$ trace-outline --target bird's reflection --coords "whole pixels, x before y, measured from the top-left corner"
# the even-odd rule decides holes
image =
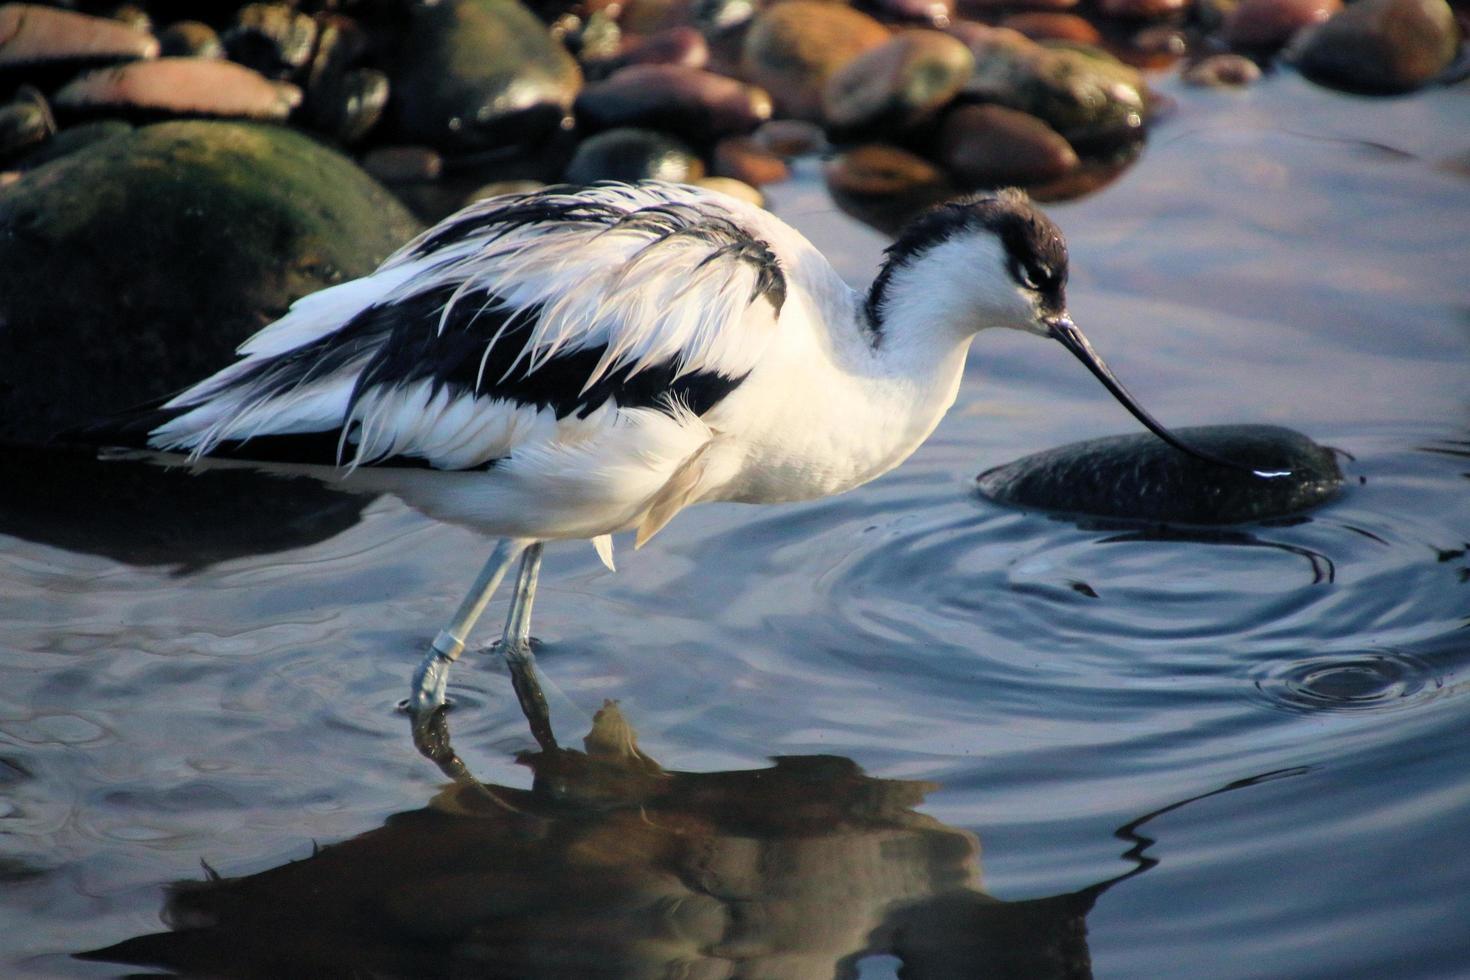
[[[327,540],[357,523],[371,498],[343,493],[303,479],[288,480],[244,470],[219,470],[197,473],[181,467],[167,468],[141,460],[100,460],[92,448],[4,446],[0,456],[0,534],[140,566],[176,566],[181,573],[245,555],[266,554]]]
[[[761,977],[798,979],[858,976],[858,962],[873,954],[897,957],[907,978],[1091,976],[1085,917],[1103,890],[1152,866],[1135,821],[1119,833],[1133,843],[1131,871],[1081,890],[1032,901],[1004,902],[981,892],[977,838],[914,810],[936,783],[870,778],[853,761],[837,756],[779,757],[770,768],[712,773],[669,772],[644,753],[615,703],[600,710],[581,750],[549,749],[520,757],[535,775],[530,790],[481,784],[470,776],[451,747],[443,713],[417,730],[419,744],[456,780],[422,809],[396,815],[378,829],[260,874],[177,884],[170,889],[163,915],[171,930],[79,955],[88,959],[162,967],[189,976],[469,976],[499,978]]]

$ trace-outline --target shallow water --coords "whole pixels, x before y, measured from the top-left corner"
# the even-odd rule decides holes
[[[448,790],[394,709],[419,650],[468,585],[489,543],[378,499],[354,525],[339,504],[271,538],[250,526],[255,486],[180,508],[240,531],[230,546],[149,526],[200,485],[172,476],[142,492],[154,508],[80,542],[64,510],[3,515],[0,566],[0,971],[9,976],[114,975],[131,969],[71,955],[178,928],[132,949],[201,973],[250,962],[258,972],[454,972],[501,976],[707,976],[892,976],[901,956],[920,977],[1080,974],[1114,977],[1436,977],[1470,973],[1470,765],[1464,758],[1470,655],[1470,254],[1465,86],[1392,101],[1335,96],[1286,75],[1243,94],[1170,90],[1183,103],[1130,172],[1094,198],[1050,208],[1072,243],[1072,313],[1150,411],[1171,425],[1247,422],[1289,425],[1345,452],[1346,492],[1306,518],[1202,533],[1075,523],[996,507],[971,492],[975,473],[1043,447],[1134,429],[1131,419],[1063,352],[1026,336],[979,337],[959,402],[932,441],[899,471],[843,498],[780,508],[707,507],[684,515],[639,554],[620,541],[616,576],[581,545],[549,550],[537,610],[540,661],[561,742],[575,748],[604,699],[616,699],[652,763],[611,755],[538,758],[496,657],[472,656],[451,677],[453,746],[479,783]],[[834,212],[811,172],[776,194],[775,209],[809,233],[855,283],[870,274],[884,240]],[[206,879],[201,860],[226,880],[179,890],[164,913],[169,882]]]

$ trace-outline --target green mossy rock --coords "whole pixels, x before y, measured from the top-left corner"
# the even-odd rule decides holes
[[[307,293],[369,272],[420,226],[394,198],[347,159],[297,133],[270,125],[190,121],[157,124],[101,141],[34,169],[0,192],[0,441],[37,444],[62,430],[182,388],[230,362],[236,346]]]

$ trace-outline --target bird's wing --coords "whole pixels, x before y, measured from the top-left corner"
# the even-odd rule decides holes
[[[303,298],[283,317],[241,346],[242,359],[162,406],[168,420],[150,430],[152,448],[270,461],[380,465],[393,463],[459,469],[486,465],[534,437],[574,438],[567,425],[616,408],[648,408],[699,416],[728,394],[752,370],[773,334],[787,287],[781,262],[729,198],[683,186],[651,183],[566,188],[488,199],[455,214],[404,246],[371,275]]]

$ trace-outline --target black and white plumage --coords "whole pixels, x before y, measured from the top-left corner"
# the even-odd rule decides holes
[[[523,651],[541,541],[590,538],[611,567],[610,534],[634,529],[639,545],[688,504],[711,500],[774,502],[813,498],[850,489],[898,465],[930,434],[956,396],[970,339],[983,327],[1009,327],[1059,339],[1151,428],[1174,441],[1131,401],[1066,316],[1067,255],[1062,235],[1020,192],[1008,191],[946,204],[916,220],[895,244],[868,294],[852,291],[805,238],[766,211],[705,189],[653,182],[547,190],[486,200],[452,216],[404,246],[371,275],[312,294],[240,348],[241,359],[118,431],[142,432],[142,446],[196,461],[245,460],[268,469],[314,475],[351,488],[394,492],[422,510],[505,539],[416,679],[415,704],[423,709],[442,701],[445,672],[508,565],[524,557],[506,647]]]

